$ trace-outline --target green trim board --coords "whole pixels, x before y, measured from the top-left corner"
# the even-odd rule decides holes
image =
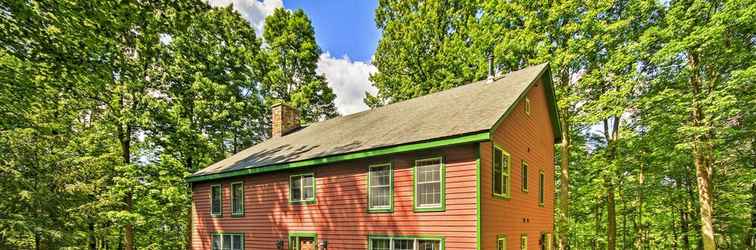
[[[393,178],[394,174],[393,171],[393,167],[391,163],[383,163],[381,164],[374,164],[368,166],[367,182],[368,198],[368,202],[367,209],[369,213],[389,213],[393,212],[394,204],[394,183]],[[388,199],[389,204],[388,207],[372,207],[372,201],[371,203],[372,195],[372,176],[371,176],[373,168],[379,168],[382,167],[388,167],[389,186],[389,190]]]
[[[313,172],[308,172],[308,173],[289,175],[289,204],[315,204],[317,199],[316,200],[317,194],[317,188],[316,186],[317,180]],[[307,199],[303,199],[305,191],[304,182],[302,177],[306,177],[308,176],[312,177],[312,186],[310,187],[312,190],[312,197]],[[293,192],[292,191],[292,183],[294,183],[294,178],[299,176],[300,184],[300,199],[295,201],[292,197]]]
[[[446,174],[445,159],[441,155],[436,157],[432,157],[420,159],[415,160],[413,166],[412,170],[413,190],[412,196],[413,208],[413,212],[434,212],[445,211],[446,205],[445,197],[446,195]],[[422,206],[418,204],[417,179],[418,181],[417,172],[417,168],[418,162],[427,161],[434,161],[439,160],[439,174],[440,188],[439,192],[440,198],[438,205],[430,206]]]
[[[234,217],[243,217],[244,215],[245,208],[244,207],[244,185],[243,181],[236,181],[238,182],[234,182],[230,183],[231,191],[231,216]],[[234,199],[235,193],[235,186],[237,185],[241,185],[241,191],[240,202],[240,211],[235,211],[234,201],[236,200]]]
[[[222,184],[214,184],[210,186],[209,198],[210,202],[210,213],[211,217],[222,217],[223,213],[223,193]],[[217,186],[218,190],[218,195],[220,196],[219,201],[219,210],[216,214],[213,210],[213,202],[216,200],[213,197],[214,190]]]
[[[414,151],[441,147],[460,144],[477,142],[490,140],[490,134],[488,130],[478,132],[441,138],[419,142],[379,148],[372,149],[345,154],[335,155],[301,161],[284,163],[236,170],[213,174],[197,176],[190,176],[185,179],[189,183],[205,181],[241,176],[270,172],[288,169],[300,168],[312,166],[359,159]]]
[[[481,163],[480,150],[481,144],[476,142],[474,151],[476,160],[476,250],[481,250],[482,244],[481,240],[482,230],[482,216],[481,214],[482,210],[481,197],[482,189],[481,178],[482,172]]]
[[[368,250],[372,250],[372,240],[377,239],[386,239],[391,241],[396,240],[415,240],[415,242],[421,240],[439,241],[440,250],[445,250],[445,237],[441,236],[434,236],[420,235],[416,236],[398,235],[383,235],[369,234],[367,239],[368,243]],[[390,242],[390,244],[392,243],[394,242]]]
[[[317,234],[316,232],[308,231],[297,231],[293,232],[289,232],[288,236],[289,244],[289,249],[292,250],[299,250],[299,238],[303,237],[312,238],[313,238],[313,242],[317,247],[318,242],[317,238]]]

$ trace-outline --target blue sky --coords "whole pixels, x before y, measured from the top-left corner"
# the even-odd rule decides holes
[[[374,11],[377,6],[377,0],[348,0],[331,1],[297,0],[288,1],[276,0],[207,0],[211,6],[227,6],[231,4],[250,24],[261,35],[265,18],[277,8],[296,9],[303,9],[312,21],[316,34],[316,39],[323,52],[318,61],[318,73],[323,74],[336,95],[335,103],[339,112],[345,115],[369,109],[362,101],[366,92],[375,94],[378,90],[373,87],[368,78],[370,74],[377,72],[377,68],[370,64],[371,58],[375,51],[380,35],[374,23]]]
[[[377,46],[380,34],[375,25],[374,18],[374,11],[377,6],[377,1],[373,0],[357,0],[325,1],[301,0],[293,0],[291,1],[284,1],[284,6],[289,9],[303,9],[311,19],[315,29],[317,41],[323,51],[328,52],[333,56],[342,57],[346,55],[353,60],[367,62],[369,62]]]

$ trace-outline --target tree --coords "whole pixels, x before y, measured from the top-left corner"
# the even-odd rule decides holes
[[[475,14],[479,9],[477,1],[426,1],[416,2],[394,1],[380,1],[375,18],[377,27],[383,31],[381,38],[372,63],[377,67],[378,71],[370,76],[370,80],[378,90],[376,97],[367,93],[365,103],[371,108],[424,95],[462,85],[471,81],[485,78],[487,71],[486,56],[474,47],[475,41],[468,27],[476,22]]]
[[[273,14],[265,19],[263,35],[266,47],[267,60],[265,70],[266,74],[262,85],[267,104],[283,101],[290,104],[297,109],[303,122],[313,122],[338,116],[334,103],[335,95],[327,83],[324,76],[316,73],[317,62],[321,52],[316,42],[314,30],[309,19],[301,9],[291,12],[280,8],[275,10]]]
[[[665,95],[675,99],[674,104],[685,106],[689,115],[684,126],[678,130],[688,137],[684,140],[679,142],[679,146],[690,150],[695,168],[700,209],[701,231],[704,249],[716,249],[714,218],[714,201],[716,166],[721,166],[723,160],[718,154],[719,148],[723,145],[720,140],[729,127],[727,119],[738,119],[739,113],[733,106],[738,95],[734,90],[736,86],[745,83],[740,81],[730,82],[736,79],[732,75],[743,70],[753,72],[754,60],[752,35],[754,21],[752,16],[744,14],[756,10],[756,4],[749,1],[672,1],[661,26],[648,36],[658,39],[659,44],[654,56],[653,63],[669,72],[662,84],[666,84],[669,89]]]

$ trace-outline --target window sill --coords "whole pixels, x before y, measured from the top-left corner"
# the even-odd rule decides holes
[[[370,208],[366,211],[369,213],[393,213],[393,208]]]
[[[494,194],[492,195],[494,199],[501,200],[509,200],[511,199],[511,195],[502,195]]]
[[[244,217],[244,213],[239,213],[235,214],[232,214],[231,217],[235,218]]]
[[[316,200],[312,199],[314,200],[307,200],[293,201],[289,201],[289,204],[296,205],[309,205],[316,204]]]
[[[415,212],[441,212],[445,211],[445,206],[441,206],[439,207],[414,207],[413,210]]]

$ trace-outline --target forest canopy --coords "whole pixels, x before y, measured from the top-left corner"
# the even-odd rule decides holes
[[[555,237],[560,249],[754,249],[756,241],[756,0],[590,1],[418,1],[380,0],[375,13],[376,27],[383,32],[372,62],[379,70],[369,77],[378,94],[366,94],[365,103],[374,108],[487,78],[490,61],[498,74],[549,61],[558,101],[564,141],[557,145]],[[270,137],[270,105],[284,101],[298,109],[306,123],[336,117],[335,96],[324,76],[315,72],[320,51],[309,17],[301,10],[276,9],[267,19],[260,35],[231,7],[212,8],[203,0],[152,1],[9,0],[0,2],[0,194],[0,249],[186,249],[189,242],[191,192],[184,178],[193,172]]]

